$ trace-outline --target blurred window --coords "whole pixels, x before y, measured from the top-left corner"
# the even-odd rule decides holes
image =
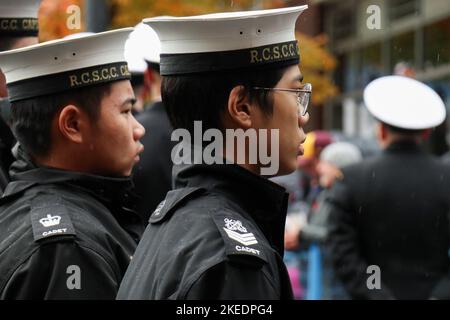
[[[413,31],[405,33],[393,37],[390,42],[390,46],[391,60],[390,70],[392,70],[398,62],[405,62],[414,67],[415,67],[415,35]]]
[[[450,18],[437,22],[425,27],[424,32],[425,42],[424,46],[425,54],[425,67],[436,67],[441,65],[450,63]]]
[[[393,22],[401,19],[406,18],[420,14],[420,0],[388,0],[389,6],[389,17],[391,22]]]

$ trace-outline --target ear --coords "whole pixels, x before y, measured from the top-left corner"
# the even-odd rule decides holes
[[[382,122],[378,122],[376,129],[376,135],[379,142],[383,142],[386,138],[387,134],[387,130],[385,126]]]
[[[87,115],[74,105],[68,105],[63,108],[59,114],[58,119],[58,128],[61,135],[70,141],[78,144],[83,143],[83,131],[85,127],[88,120]]]
[[[152,72],[149,68],[147,68],[144,73],[144,85],[148,88],[150,88],[152,83],[154,80],[154,76]]]
[[[247,129],[251,127],[253,123],[252,121],[252,117],[254,114],[254,107],[250,103],[247,96],[245,95],[244,86],[235,86],[231,91],[229,95],[227,110],[227,116],[236,127],[244,129]]]

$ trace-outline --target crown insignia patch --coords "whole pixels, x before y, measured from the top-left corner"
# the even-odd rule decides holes
[[[225,224],[225,228],[223,228],[224,230],[230,238],[242,244],[247,246],[255,244],[259,243],[258,242],[253,234],[254,233],[248,233],[246,228],[243,226],[241,221],[240,220],[236,220],[225,218],[224,220]],[[244,232],[240,233],[236,231]]]
[[[40,223],[45,227],[50,227],[58,225],[60,223],[61,217],[57,215],[53,216],[52,216],[49,214],[48,213],[46,217],[39,220]]]

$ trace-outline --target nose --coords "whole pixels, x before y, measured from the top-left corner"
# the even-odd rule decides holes
[[[133,139],[136,141],[140,140],[145,134],[146,131],[144,127],[133,117],[134,124],[133,129]]]

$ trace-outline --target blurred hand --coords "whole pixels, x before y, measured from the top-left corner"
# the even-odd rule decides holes
[[[298,249],[299,245],[299,230],[287,230],[286,232],[285,230],[285,235],[284,240],[285,250],[294,250]]]

